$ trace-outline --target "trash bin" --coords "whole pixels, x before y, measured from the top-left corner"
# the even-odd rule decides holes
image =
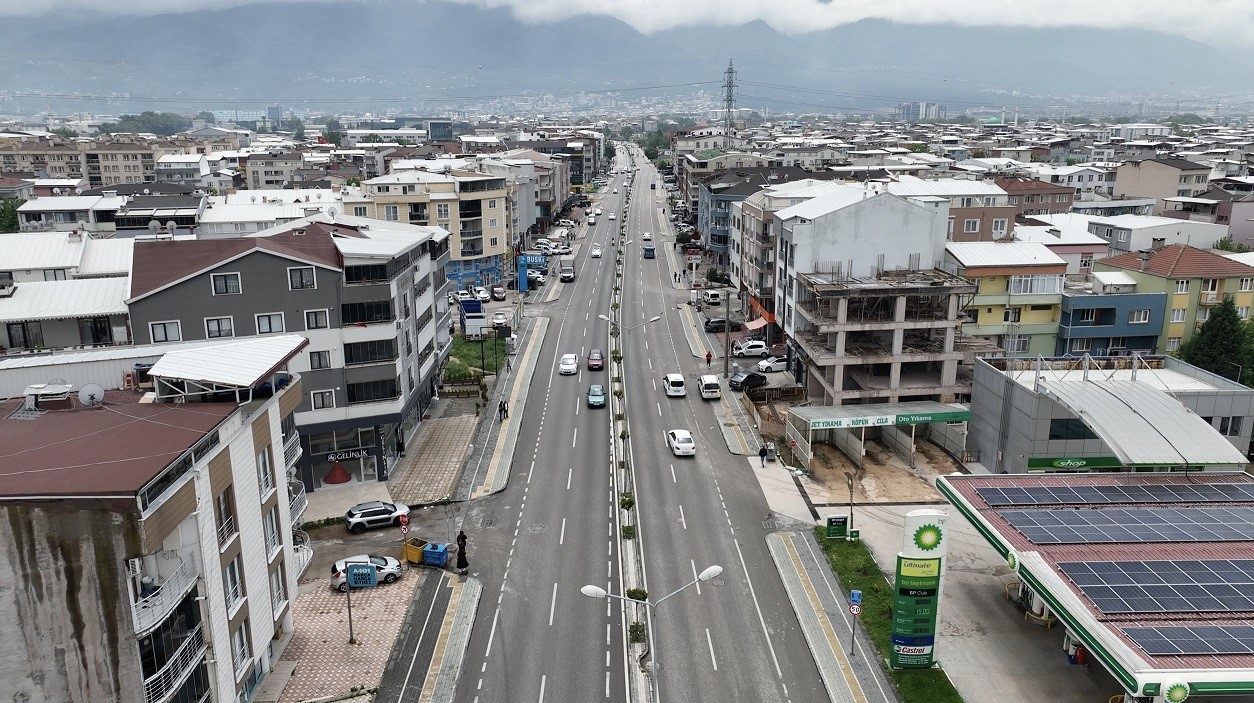
[[[423,564],[442,568],[446,565],[448,558],[448,552],[447,545],[431,543],[423,546]]]
[[[777,458],[777,448],[775,442],[769,442],[766,446],[767,450],[766,461],[771,462],[775,462]]]

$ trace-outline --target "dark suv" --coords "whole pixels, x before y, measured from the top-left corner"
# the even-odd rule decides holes
[[[705,319],[704,326],[705,331],[710,332],[740,331],[743,327],[742,323],[735,321],[730,321],[724,318],[718,317]]]
[[[741,371],[732,376],[729,380],[728,384],[730,389],[734,391],[749,390],[762,386],[767,385],[768,381],[767,377],[761,373]]]

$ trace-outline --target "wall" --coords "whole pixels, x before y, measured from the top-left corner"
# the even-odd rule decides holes
[[[133,516],[104,510],[83,510],[53,504],[37,507],[13,504],[4,507],[5,527],[0,532],[0,620],[6,624],[6,637],[0,639],[0,684],[4,699],[24,703],[93,703],[136,700],[135,692],[144,690],[138,645],[134,636],[124,568],[126,555],[139,553],[138,530]]]

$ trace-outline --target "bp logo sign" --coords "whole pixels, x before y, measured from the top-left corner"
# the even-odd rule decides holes
[[[1190,694],[1189,684],[1176,682],[1169,685],[1166,689],[1164,695],[1165,702],[1173,703],[1181,703],[1187,699]]]
[[[925,524],[918,528],[914,534],[913,539],[915,546],[924,551],[931,551],[937,548],[941,542],[943,537],[941,528],[934,524]]]
[[[1008,554],[1007,560],[1008,568],[1012,573],[1017,572],[1018,566],[1019,566],[1017,556],[1015,553],[1012,552]]]

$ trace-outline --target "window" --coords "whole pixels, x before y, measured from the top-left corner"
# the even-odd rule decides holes
[[[1091,253],[1084,253],[1080,255],[1079,264],[1079,268],[1084,269],[1091,269],[1093,262],[1094,255]]]
[[[325,391],[317,391],[311,392],[311,400],[312,408],[316,410],[319,409],[335,408],[335,397],[333,389]]]
[[[498,219],[496,218],[489,218],[489,228],[493,228],[493,229],[498,227]]]
[[[1185,316],[1186,310],[1183,308],[1173,308],[1171,311],[1171,323],[1181,323],[1185,321]]]
[[[314,269],[313,267],[288,268],[289,280],[289,290],[296,290],[315,289],[316,285]]]
[[[1055,203],[1064,203],[1068,202],[1069,198],[1070,198],[1069,194],[1055,194]]]
[[[1073,418],[1050,419],[1049,440],[1077,440],[1098,439],[1095,434],[1081,419]]]
[[[383,219],[387,221],[398,221],[398,207],[395,205],[385,205],[383,208],[384,217]]]
[[[275,486],[275,481],[273,468],[271,460],[271,452],[268,444],[257,455],[257,471],[260,490],[260,494],[264,499]]]
[[[43,276],[45,281],[66,280],[66,271],[63,269],[49,269],[43,271]]]
[[[1182,343],[1182,338],[1176,337],[1171,337],[1167,339],[1166,350],[1170,352],[1177,351]]]
[[[397,339],[391,339],[344,344],[345,365],[354,365],[396,360],[397,356]]]
[[[1010,204],[1014,205],[1019,203],[1019,196],[1010,196],[1009,200]]]
[[[1012,295],[1035,295],[1061,293],[1064,287],[1064,276],[1056,274],[1040,274],[1036,275],[1011,276],[1007,283],[1007,291]]]
[[[1254,290],[1254,278],[1247,277],[1240,279],[1240,284],[1239,291],[1247,291]]]
[[[980,221],[977,219],[966,219],[964,222],[964,233],[978,233],[980,229]]]
[[[1236,308],[1240,319],[1244,320],[1248,318],[1249,308],[1250,307],[1244,306]]]
[[[450,216],[450,205],[447,203],[437,203],[436,209],[437,215],[437,219],[442,220],[447,220]]]
[[[1000,234],[1004,235],[1007,230],[1007,219],[994,219],[992,222],[992,230],[994,235]]]
[[[1231,417],[1220,417],[1219,431],[1221,435],[1232,437],[1240,436],[1243,422],[1243,417],[1239,416],[1233,416]]]
[[[974,199],[971,197],[963,197],[959,199],[959,207],[968,208],[973,207],[974,203]]]
[[[1190,288],[1190,281],[1186,279],[1181,279],[1176,281],[1175,290],[1176,294],[1188,293]]]
[[[986,207],[993,207],[995,204],[995,199],[992,197],[983,197],[983,205]]]
[[[287,599],[286,589],[284,581],[284,570],[282,565],[270,572],[269,577],[272,605],[273,610],[278,611],[283,604]]]
[[[499,241],[497,237],[491,237],[490,240],[490,246],[494,247],[498,245],[498,241]]]
[[[347,389],[348,400],[349,404],[395,399],[400,395],[400,389],[399,378],[394,379],[348,384]]]
[[[1084,309],[1080,311],[1080,321],[1083,322],[1090,323],[1094,322],[1096,309],[1088,308],[1090,309]]]
[[[272,555],[282,546],[282,542],[279,531],[279,521],[277,515],[277,506],[263,514],[263,533],[267,550],[267,555]],[[274,584],[274,580],[271,576],[271,589],[273,590]]]
[[[246,618],[245,620],[231,636],[231,643],[234,669],[237,674],[245,670],[251,659],[248,631],[248,622]]]
[[[367,217],[367,206],[353,206],[353,216],[358,217]]]
[[[1020,321],[1021,317],[1021,308],[1017,307],[1008,307],[1004,309],[1003,322],[1010,323],[1016,323]]]
[[[214,274],[211,276],[214,295],[228,295],[241,293],[240,274],[236,273],[227,273],[223,274]]]
[[[1195,318],[1198,323],[1204,322],[1208,319],[1209,315],[1210,309],[1205,307],[1199,307],[1196,313]]]
[[[329,350],[313,351],[309,353],[310,367],[312,370],[327,369],[331,367],[330,354]]]
[[[1135,309],[1129,311],[1128,322],[1130,324],[1148,324],[1150,320],[1150,309]]]
[[[496,209],[497,207],[497,200],[495,199],[489,199],[488,202],[488,208],[491,209]]]
[[[233,318],[229,317],[221,317],[217,318],[207,318],[205,321],[207,338],[226,338],[233,337]]]
[[[229,610],[233,610],[233,606],[242,600],[243,596],[242,570],[240,566],[240,557],[237,555],[227,566],[223,573],[223,582],[226,602]]]
[[[176,341],[181,341],[181,329],[179,321],[167,321],[150,323],[150,334],[152,342],[156,343]]]
[[[1126,337],[1111,337],[1109,347],[1112,350],[1118,349],[1122,349],[1126,348],[1127,344]]]
[[[1071,343],[1071,352],[1087,352],[1091,350],[1091,339],[1083,338],[1079,339],[1073,339]]]
[[[282,313],[269,313],[255,315],[257,334],[267,334],[284,332],[284,321]]]
[[[1118,237],[1118,241],[1125,243],[1129,240],[1129,230],[1120,230]]]
[[[328,312],[325,308],[321,310],[313,310],[305,311],[305,322],[307,330],[322,329],[328,328]]]

